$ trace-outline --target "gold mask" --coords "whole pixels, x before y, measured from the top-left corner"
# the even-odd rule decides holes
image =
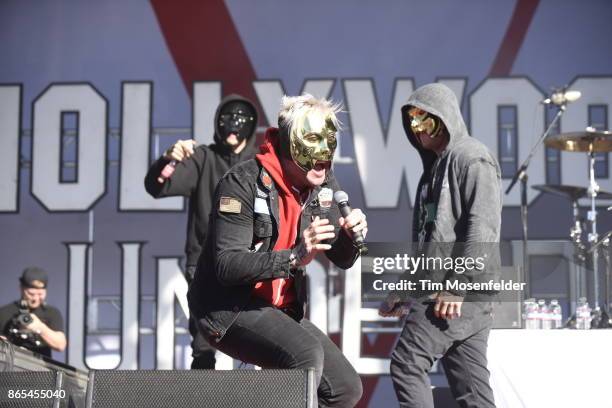
[[[337,144],[336,136],[337,130],[333,122],[333,116],[324,117],[319,111],[309,111],[304,115],[297,119],[290,131],[290,152],[293,160],[301,169],[307,172],[314,168],[317,162],[329,162],[332,160]]]
[[[410,125],[413,133],[424,133],[428,135],[432,139],[438,136],[442,128],[441,124],[441,120],[430,113],[416,107],[412,107],[408,112],[408,115],[410,119]]]

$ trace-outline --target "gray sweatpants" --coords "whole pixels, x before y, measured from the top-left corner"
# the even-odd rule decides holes
[[[475,407],[482,408],[495,407],[493,394],[489,384],[489,374],[486,355],[488,335],[492,324],[492,302],[463,302],[461,317],[450,320],[439,319],[433,315],[434,303],[430,300],[414,303],[406,319],[405,325],[391,357],[391,373],[394,386],[401,408],[434,408],[433,399],[428,373],[435,361],[440,357],[452,392],[460,407]]]

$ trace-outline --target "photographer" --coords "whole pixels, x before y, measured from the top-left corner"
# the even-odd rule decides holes
[[[48,279],[47,273],[42,269],[35,267],[29,267],[24,270],[20,280],[21,299],[0,308],[0,323],[1,337],[17,345],[51,358],[51,349],[60,352],[64,350],[67,343],[63,328],[63,319],[58,309],[45,304],[46,290]]]

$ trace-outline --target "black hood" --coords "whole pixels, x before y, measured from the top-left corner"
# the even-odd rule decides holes
[[[420,155],[425,169],[429,168],[436,158],[436,154],[432,151],[422,148],[411,129],[408,114],[408,110],[412,107],[416,107],[426,111],[440,118],[444,124],[449,134],[449,143],[444,152],[450,151],[459,138],[468,137],[467,128],[463,119],[456,96],[452,90],[443,84],[435,83],[431,83],[421,87],[412,93],[407,102],[401,109],[402,113],[402,121],[405,132],[411,144],[416,148]]]
[[[244,155],[243,152],[253,152],[255,148],[255,137],[258,120],[258,114],[257,109],[253,103],[249,99],[237,94],[230,94],[222,99],[216,110],[214,121],[214,127],[215,131],[214,136],[214,143],[209,146],[212,150],[225,155],[232,153],[231,149],[226,145],[224,140],[221,139],[220,132],[218,124],[219,120],[219,116],[224,106],[230,103],[240,101],[250,106],[254,113],[255,119],[254,121],[255,125],[252,133],[246,137],[247,143],[240,155]]]

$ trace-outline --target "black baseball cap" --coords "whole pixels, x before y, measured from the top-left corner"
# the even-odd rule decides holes
[[[47,288],[48,278],[47,272],[40,268],[36,267],[29,267],[23,270],[22,275],[19,280],[24,287],[42,289]]]

